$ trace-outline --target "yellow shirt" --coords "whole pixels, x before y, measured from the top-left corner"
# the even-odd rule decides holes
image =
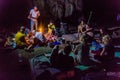
[[[48,24],[48,33],[52,33],[53,30],[55,30],[55,25],[54,24],[52,25]]]
[[[15,39],[16,45],[20,46],[25,45],[25,42],[21,40],[21,39],[25,37],[25,34],[21,32],[17,32],[15,36]]]

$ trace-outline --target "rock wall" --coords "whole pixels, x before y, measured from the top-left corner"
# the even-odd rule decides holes
[[[75,10],[80,11],[82,11],[82,0],[33,0],[33,4],[39,6],[39,8],[42,10],[46,10],[49,14],[50,12],[51,16],[57,17],[57,18],[61,19],[63,17],[67,17],[72,15]]]

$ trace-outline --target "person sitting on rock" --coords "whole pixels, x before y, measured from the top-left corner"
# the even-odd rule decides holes
[[[25,38],[26,34],[25,36],[25,27],[23,26],[19,29],[21,30],[17,32],[15,36],[15,41],[17,49],[18,48],[25,48],[27,46]]]

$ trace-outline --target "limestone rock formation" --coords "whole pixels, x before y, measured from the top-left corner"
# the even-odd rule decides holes
[[[47,13],[48,11],[51,15],[60,19],[63,17],[68,17],[72,15],[75,10],[80,11],[82,11],[82,0],[33,0],[33,4],[39,6],[40,9],[47,10]]]

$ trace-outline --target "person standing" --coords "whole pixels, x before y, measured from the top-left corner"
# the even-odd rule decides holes
[[[51,19],[50,22],[48,25],[48,33],[51,35],[55,35],[56,29],[55,25]]]
[[[80,21],[82,22],[78,25],[78,38],[80,38],[80,36],[86,29],[85,30],[85,25],[84,21]]]
[[[40,16],[40,12],[37,7],[38,6],[34,6],[34,9],[31,9],[29,14],[28,19],[30,19],[31,23],[31,31],[33,31],[34,29],[35,26],[35,31],[36,29],[37,31],[38,23],[38,19]]]

